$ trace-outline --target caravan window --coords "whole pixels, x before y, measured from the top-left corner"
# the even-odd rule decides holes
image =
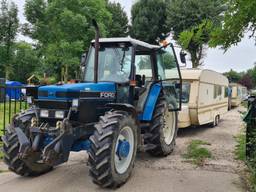
[[[218,85],[215,85],[214,88],[214,99],[217,98],[217,97],[222,95],[222,86]]]
[[[183,82],[182,87],[182,96],[181,100],[182,98],[182,103],[188,103],[189,102],[190,92],[190,83],[188,82]]]
[[[237,88],[237,96],[240,97],[241,97],[242,93],[241,95],[241,89],[239,88]]]

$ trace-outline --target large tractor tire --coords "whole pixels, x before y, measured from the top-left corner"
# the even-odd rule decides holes
[[[156,147],[148,151],[152,156],[166,156],[170,154],[174,149],[175,145],[175,141],[177,134],[178,129],[177,122],[177,112],[175,111],[169,111],[168,103],[167,102],[164,98],[165,97],[159,97],[153,115],[153,119],[150,126],[149,131],[151,137],[147,138],[146,141],[147,144],[152,144]],[[174,103],[172,106],[174,109]]]
[[[91,144],[91,148],[89,151],[89,156],[90,174],[92,177],[94,183],[102,187],[109,188],[115,188],[119,187],[127,181],[131,174],[134,164],[136,154],[137,150],[137,126],[134,118],[126,112],[120,111],[112,111],[107,113],[103,116],[101,116],[99,122],[95,126],[95,130],[94,134],[90,138]]]
[[[7,165],[10,171],[22,176],[37,176],[52,170],[52,166],[49,166],[43,163],[31,162],[29,167],[24,161],[19,158],[19,151],[20,145],[18,139],[18,137],[14,130],[14,127],[9,127],[4,136],[2,137],[3,145],[4,161]],[[21,127],[24,132],[26,128],[27,130],[30,123],[30,119],[31,114],[27,115],[20,116],[20,118],[27,119],[29,120],[21,122],[23,121],[22,120],[18,118],[14,119],[13,125]]]

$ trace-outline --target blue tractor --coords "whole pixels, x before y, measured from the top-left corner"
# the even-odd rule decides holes
[[[90,47],[88,54],[84,54],[82,65],[84,66],[83,78],[81,83],[44,86],[27,90],[28,102],[33,102],[28,110],[14,116],[12,122],[3,137],[4,160],[10,170],[21,176],[37,176],[52,170],[56,166],[67,161],[71,151],[87,150],[89,157],[88,162],[92,179],[94,183],[102,187],[113,188],[119,187],[127,181],[133,169],[136,155],[138,151],[147,152],[154,156],[167,156],[173,151],[177,132],[177,112],[181,107],[181,79],[179,67],[173,45],[166,43],[162,46],[151,45],[141,41],[130,38],[99,38],[99,30],[96,22],[93,23],[96,29],[96,36]]]

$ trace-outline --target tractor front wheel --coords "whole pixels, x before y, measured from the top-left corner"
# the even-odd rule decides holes
[[[137,150],[137,126],[134,119],[127,112],[119,111],[110,111],[112,112],[107,112],[104,116],[100,117],[100,121],[95,125],[95,130],[94,134],[90,138],[91,144],[91,148],[89,151],[89,156],[90,174],[92,177],[94,183],[102,187],[112,188],[116,188],[120,186],[126,182],[130,176],[133,168],[136,154]]]
[[[146,143],[155,145],[155,148],[148,151],[151,155],[156,156],[166,156],[170,154],[174,149],[176,136],[177,136],[178,127],[177,126],[177,112],[175,111],[170,111],[170,105],[172,109],[174,106],[169,104],[169,107],[167,102],[163,97],[160,97],[157,102],[155,110],[153,114],[153,119],[150,126],[149,131],[151,137],[149,137],[146,141]]]
[[[26,163],[19,158],[19,148],[20,146],[18,138],[16,133],[9,130],[2,138],[3,142],[3,144],[4,162],[8,165],[9,170],[10,170],[15,173],[22,176],[37,176],[52,170],[52,167],[46,165],[42,163],[32,162],[33,166],[31,167],[27,166]]]

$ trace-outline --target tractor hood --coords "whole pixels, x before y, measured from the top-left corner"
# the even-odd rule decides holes
[[[48,99],[60,100],[67,99],[77,98],[83,93],[90,93],[109,92],[115,92],[116,88],[115,83],[107,82],[100,82],[98,83],[81,83],[71,84],[57,85],[43,86],[39,88],[38,97],[39,100]]]

